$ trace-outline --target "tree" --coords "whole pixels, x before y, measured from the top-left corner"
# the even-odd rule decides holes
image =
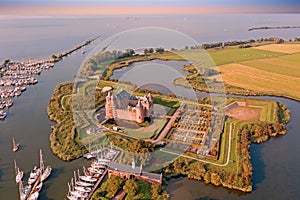
[[[152,184],[151,187],[152,199],[158,199],[159,198],[162,191],[161,186],[161,185],[156,184]]]
[[[146,56],[149,52],[148,49],[144,49],[144,53]]]
[[[150,54],[154,53],[154,49],[152,48],[151,48],[148,50]]]
[[[221,180],[220,176],[216,173],[212,173],[211,176],[211,183],[217,186],[221,185]]]
[[[126,53],[129,57],[134,55],[135,53],[136,52],[132,49],[126,49]]]
[[[133,197],[135,196],[138,190],[138,186],[136,182],[133,180],[129,179],[129,181],[128,179],[123,187],[124,191],[127,193],[128,197]],[[133,198],[129,198],[131,199]]]
[[[161,53],[165,52],[164,51],[164,48],[156,48],[156,52]]]

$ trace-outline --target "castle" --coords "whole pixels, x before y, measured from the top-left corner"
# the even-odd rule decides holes
[[[105,109],[106,119],[121,119],[133,121],[140,123],[144,122],[145,118],[150,118],[151,115],[153,110],[153,104],[154,100],[151,94],[150,93],[146,96],[143,97],[139,96],[132,96],[129,94],[124,90],[121,91],[121,92],[116,95],[111,95],[109,92],[107,96],[106,95],[106,100]]]

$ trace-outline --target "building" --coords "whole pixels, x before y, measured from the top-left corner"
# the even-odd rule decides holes
[[[139,168],[135,166],[135,162],[133,161],[131,167],[130,165],[120,164],[122,163],[110,162],[110,163],[108,167],[108,176],[114,175],[117,176],[128,179],[132,179],[131,178],[149,182],[149,183],[156,184],[162,184],[162,174],[151,173],[149,172],[144,172],[141,164]]]
[[[132,96],[124,90],[121,91],[121,92],[116,95],[111,95],[109,92],[106,98],[105,111],[106,119],[121,119],[133,121],[140,123],[144,122],[145,119],[150,117],[153,111],[153,104],[154,100],[151,94],[150,93],[146,96],[143,97],[139,96]]]

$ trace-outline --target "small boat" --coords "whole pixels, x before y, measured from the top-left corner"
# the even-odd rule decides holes
[[[19,147],[19,144],[15,142],[14,136],[12,139],[13,146],[13,150],[14,152],[18,151]]]
[[[43,181],[47,179],[51,173],[52,171],[52,167],[51,166],[47,166],[43,173],[42,173],[41,177],[41,181]]]
[[[0,110],[0,120],[2,120],[6,118],[7,114],[7,113],[2,110]],[[2,104],[1,103],[1,105],[2,105]]]
[[[39,196],[39,192],[37,191],[33,193],[32,193],[28,199],[29,200],[37,200]]]
[[[70,194],[73,196],[81,198],[87,198],[88,196],[88,194],[84,192],[74,191],[70,191]]]
[[[5,105],[7,106],[5,107],[9,107],[13,105],[13,100],[11,99],[9,99],[7,100]]]
[[[76,186],[75,185],[74,189],[81,192],[87,192],[88,193],[92,191],[92,189],[88,187]]]
[[[86,182],[96,182],[97,180],[98,179],[91,177],[93,176],[79,176],[80,179]]]
[[[43,182],[40,182],[34,189],[34,192],[40,192],[41,188],[42,190]]]
[[[76,181],[76,183],[75,184],[79,186],[86,187],[93,187],[94,185],[94,184],[81,181]]]
[[[48,167],[44,168],[44,162],[41,148],[40,150],[40,165],[41,177],[41,181],[43,181],[47,179],[50,175],[52,171],[52,167],[50,166],[46,166]]]
[[[28,184],[30,185],[34,183],[35,183],[38,178],[40,174],[40,170],[36,165],[32,171],[31,170],[30,176],[28,180]]]
[[[17,184],[21,182],[24,174],[24,172],[18,168],[15,160],[14,159],[15,169],[16,175],[15,180]]]
[[[88,167],[88,171],[91,173],[96,174],[101,174],[105,171],[101,169],[96,167]]]
[[[19,186],[20,200],[26,200],[26,199],[31,191],[31,185],[30,185],[23,187],[23,185],[22,180],[20,183],[19,181]]]

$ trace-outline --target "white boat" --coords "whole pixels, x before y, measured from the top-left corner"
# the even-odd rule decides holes
[[[42,173],[41,177],[41,181],[43,181],[47,179],[51,173],[52,171],[52,167],[51,166],[47,166],[43,173]]]
[[[31,191],[31,185],[30,185],[23,187],[23,185],[22,180],[20,183],[19,181],[19,186],[20,200],[26,200],[26,199]]]
[[[92,189],[88,187],[76,186],[75,185],[74,189],[81,192],[87,192],[88,193],[92,191]]]
[[[19,144],[15,142],[14,136],[12,139],[13,149],[14,152],[18,151],[19,147]]]
[[[8,99],[5,104],[7,108],[8,107],[9,107],[13,105],[13,100],[12,99]]]
[[[38,178],[40,174],[40,170],[36,165],[32,171],[31,170],[30,176],[28,180],[28,184],[30,185],[34,183],[35,183]]]
[[[88,194],[86,193],[81,192],[77,191],[70,191],[70,194],[73,196],[81,198],[87,198],[88,196]]]
[[[24,172],[17,167],[16,162],[14,159],[15,169],[16,175],[15,180],[17,184],[22,181],[22,177],[23,179]]]
[[[40,148],[40,163],[41,177],[41,181],[43,181],[47,179],[51,173],[52,172],[52,168],[51,166],[47,166],[44,170],[44,163],[42,154],[42,150]]]
[[[101,174],[105,171],[104,170],[96,167],[88,167],[88,171],[91,173],[96,174]]]
[[[0,120],[2,120],[6,118],[7,114],[7,113],[2,110],[0,110]]]
[[[39,192],[37,191],[33,193],[32,193],[28,199],[29,200],[37,200],[39,196]]]
[[[70,200],[83,200],[86,198],[81,198],[71,195],[67,195],[67,198]]]
[[[90,187],[94,186],[94,184],[81,181],[76,181],[75,184],[79,186],[86,187]]]
[[[41,188],[42,190],[43,182],[40,182],[34,189],[33,192],[40,192]]]
[[[97,180],[98,179],[91,177],[93,176],[85,176],[81,175],[83,176],[79,176],[80,179],[86,182],[96,182]]]

